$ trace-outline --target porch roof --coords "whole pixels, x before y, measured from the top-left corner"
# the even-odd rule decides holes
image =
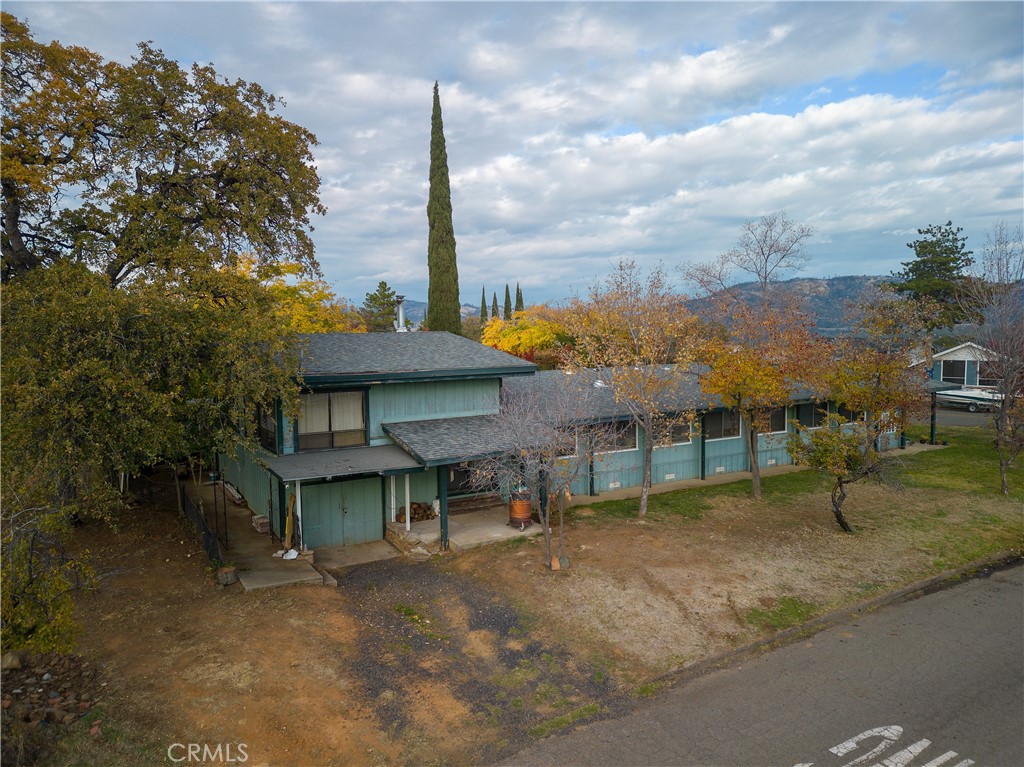
[[[341,478],[370,475],[382,475],[392,473],[401,473],[423,468],[422,464],[396,444],[383,446],[361,447],[316,451],[266,457],[268,469],[282,481],[301,481],[325,478]]]
[[[497,419],[492,416],[470,416],[466,417],[383,424],[385,432],[426,466],[438,466],[483,458],[503,452],[511,447],[511,442],[503,432]]]

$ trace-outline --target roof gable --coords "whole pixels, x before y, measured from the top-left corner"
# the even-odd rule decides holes
[[[412,332],[408,333],[346,333],[310,334],[302,337],[304,347],[301,355],[300,374],[306,379],[358,382],[494,377],[501,376],[530,375],[537,369],[533,363],[457,335],[445,332]]]
[[[986,360],[994,357],[993,353],[989,350],[973,342],[965,342],[949,349],[933,354],[933,359],[965,359]]]

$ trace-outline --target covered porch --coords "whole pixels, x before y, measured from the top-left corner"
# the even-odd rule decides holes
[[[532,536],[541,532],[539,525],[531,525],[522,530],[509,524],[508,504],[496,496],[486,495],[475,498],[453,499],[448,502],[447,531],[448,550],[456,552],[515,538]],[[386,526],[386,539],[411,558],[424,558],[443,550],[442,519],[437,518],[413,522],[389,521]]]

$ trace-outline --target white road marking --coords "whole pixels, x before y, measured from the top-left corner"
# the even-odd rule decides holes
[[[851,767],[871,761],[895,744],[903,734],[903,728],[896,725],[872,728],[829,749],[831,753],[841,757],[859,748],[862,741],[880,737],[883,740],[870,751],[847,763],[842,767]],[[929,739],[921,739],[880,762],[873,762],[871,767],[910,767],[915,758],[932,744]],[[958,756],[956,752],[948,751],[919,767],[940,767]],[[970,759],[964,759],[956,764],[948,767],[971,767],[976,763]],[[815,767],[813,762],[795,764],[794,767]]]

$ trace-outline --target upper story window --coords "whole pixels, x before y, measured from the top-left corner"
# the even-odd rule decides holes
[[[262,407],[257,408],[257,419],[258,435],[260,443],[266,450],[277,453],[277,420],[275,410]]]
[[[302,395],[302,408],[298,423],[298,451],[366,445],[365,391],[346,391],[341,392],[310,393]]]
[[[962,360],[941,360],[941,381],[954,384],[965,385],[966,381],[966,361]]]
[[[704,414],[703,425],[703,432],[706,439],[710,440],[739,437],[740,419],[738,414],[732,411],[716,411]]]

